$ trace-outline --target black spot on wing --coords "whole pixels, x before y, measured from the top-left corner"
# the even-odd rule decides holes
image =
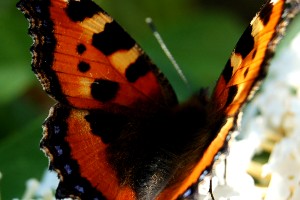
[[[226,107],[231,104],[234,99],[234,98],[236,95],[238,91],[238,87],[235,85],[231,86],[229,88],[227,100],[225,106]]]
[[[128,81],[131,82],[135,82],[138,78],[143,76],[147,74],[147,73],[150,69],[150,67],[149,66],[153,64],[149,61],[149,59],[144,56],[139,56],[137,60],[135,62],[128,66],[128,67],[126,70],[125,75]]]
[[[93,134],[100,136],[102,141],[106,144],[108,144],[116,140],[120,135],[124,127],[128,122],[126,117],[125,116],[113,113],[106,112],[101,110],[93,110],[89,112],[89,113],[85,118],[90,125]]]
[[[249,68],[247,68],[244,73],[243,75],[245,79],[249,71]]]
[[[251,34],[252,30],[252,26],[248,26],[248,27],[243,34],[239,40],[237,44],[235,49],[235,53],[240,54],[241,54],[242,58],[244,58],[253,50],[254,46],[254,39]]]
[[[259,13],[259,18],[262,20],[263,24],[263,25],[267,25],[268,21],[269,22],[273,7],[274,7],[272,3],[268,2]]]
[[[222,72],[222,75],[225,80],[225,81],[227,84],[230,80],[232,76],[233,68],[230,63],[231,63],[229,58],[228,62],[227,62],[225,67]]]
[[[92,1],[90,0],[79,0],[81,1],[75,0],[69,0],[68,6],[66,8],[66,12],[68,16],[72,21],[79,22],[83,21],[86,18],[90,18],[92,17],[99,12],[104,12],[99,6]]]
[[[94,98],[102,102],[106,102],[111,100],[115,98],[117,93],[119,89],[119,84],[116,82],[108,80],[100,79],[96,79],[91,85],[91,94],[93,97]]]
[[[87,63],[83,61],[81,61],[78,65],[78,70],[83,73],[84,73],[90,70],[90,65]]]
[[[86,46],[83,44],[79,44],[78,46],[77,44],[77,49],[76,49],[78,54],[81,55],[86,51]]]
[[[253,52],[252,57],[252,59],[254,59],[256,55],[257,51],[257,50],[256,48]]]
[[[119,50],[128,50],[132,48],[135,44],[135,42],[114,20],[113,22],[105,24],[105,26],[104,31],[93,35],[92,41],[92,45],[96,47],[98,49],[105,55],[110,55],[115,52]]]

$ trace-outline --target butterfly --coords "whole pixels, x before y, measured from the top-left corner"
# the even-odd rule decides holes
[[[50,170],[56,171],[60,180],[56,193],[56,198],[101,199],[116,199],[120,200],[143,199],[169,200],[191,198],[195,195],[198,185],[211,170],[215,161],[226,151],[233,132],[237,129],[239,116],[242,108],[251,98],[266,75],[270,61],[280,40],[285,33],[286,27],[300,10],[300,0],[273,0],[267,1],[251,22],[241,37],[224,68],[211,95],[203,88],[186,102],[179,103],[171,86],[165,77],[129,34],[101,8],[91,0],[21,0],[17,6],[29,21],[30,25],[29,32],[34,42],[31,49],[32,55],[32,68],[43,88],[58,103],[51,108],[48,117],[43,125],[43,136],[40,145],[50,160]]]

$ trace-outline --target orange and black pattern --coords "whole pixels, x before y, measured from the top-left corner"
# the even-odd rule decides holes
[[[137,44],[110,16],[91,0],[21,0],[17,5],[30,23],[29,32],[34,41],[32,48],[32,68],[46,92],[58,102],[51,110],[43,126],[44,132],[40,146],[50,159],[50,169],[58,173],[60,180],[56,193],[57,198],[125,200],[144,199],[170,200],[179,199],[192,199],[197,193],[198,184],[210,173],[214,163],[222,153],[226,152],[231,135],[237,128],[238,115],[245,104],[253,95],[260,83],[266,76],[270,60],[290,21],[300,12],[300,0],[272,0],[267,2],[254,18],[238,42],[219,79],[211,97],[202,89],[188,101],[182,104],[178,104],[176,96],[168,81]]]

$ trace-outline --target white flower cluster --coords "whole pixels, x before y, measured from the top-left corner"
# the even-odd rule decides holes
[[[40,183],[38,180],[32,178],[32,179],[27,180],[26,185],[26,189],[24,194],[22,198],[22,200],[31,200],[35,199],[46,200],[55,200],[54,193],[55,189],[57,188],[58,182],[57,174],[48,170],[46,170]],[[18,198],[13,199],[16,200],[18,200]]]
[[[270,81],[267,81],[263,89],[264,91],[257,100],[257,105],[260,109],[264,120],[264,130],[259,130],[261,134],[268,133],[282,136],[282,138],[275,146],[272,152],[268,163],[264,169],[264,174],[271,174],[271,180],[267,192],[265,200],[300,200],[300,32],[292,41],[289,46],[283,49],[272,66],[271,71],[271,77]]]

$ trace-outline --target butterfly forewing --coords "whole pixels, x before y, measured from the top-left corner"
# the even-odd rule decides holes
[[[24,0],[19,3],[19,7],[29,18],[31,23],[30,32],[35,41],[32,48],[33,55],[33,69],[47,92],[58,101],[72,106],[72,107],[89,109],[94,108],[110,109],[121,108],[128,108],[138,110],[148,111],[155,110],[156,107],[166,107],[175,105],[177,102],[176,97],[170,85],[157,68],[143,52],[133,39],[108,15],[97,5],[93,2],[89,0],[78,1],[74,0],[67,1],[61,0],[46,0],[42,1],[32,0]]]

